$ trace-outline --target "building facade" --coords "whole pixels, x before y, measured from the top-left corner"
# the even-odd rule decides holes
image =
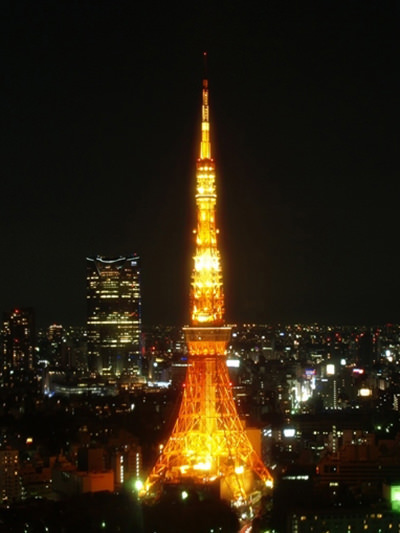
[[[16,449],[0,449],[0,505],[8,504],[19,500],[21,496],[21,492],[19,454]]]
[[[139,373],[140,364],[141,326],[141,300],[139,256],[134,255],[125,257],[107,258],[98,256],[87,258],[87,319],[88,361],[90,370],[102,374],[108,373],[119,375],[124,372]]]
[[[35,335],[35,321],[34,310],[31,308],[17,308],[9,312],[3,313],[3,326],[2,330],[3,342],[3,369],[27,371],[32,369],[34,365]]]

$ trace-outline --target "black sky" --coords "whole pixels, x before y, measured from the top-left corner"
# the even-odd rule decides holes
[[[1,3],[2,69],[1,218],[0,311],[22,304],[36,307],[39,323],[83,324],[85,319],[85,256],[138,253],[142,259],[143,322],[178,324],[187,321],[193,216],[193,193],[201,103],[202,52],[208,50],[213,150],[217,165],[219,199],[218,212],[225,279],[228,321],[400,322],[399,229],[399,3],[363,1],[286,2],[278,1],[248,2],[187,2],[182,8],[171,2],[146,2],[135,6],[131,0],[13,1]]]

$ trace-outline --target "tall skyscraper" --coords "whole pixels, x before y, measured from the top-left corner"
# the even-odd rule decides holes
[[[221,496],[240,505],[247,504],[251,506],[255,494],[260,496],[265,487],[272,486],[272,477],[255,451],[236,410],[226,362],[227,347],[231,334],[231,328],[224,323],[224,300],[220,254],[217,246],[215,165],[211,152],[208,94],[208,80],[204,78],[202,94],[202,115],[200,153],[197,161],[196,182],[196,202],[197,220],[194,262],[192,274],[190,306],[191,316],[191,326],[184,329],[189,354],[187,371],[181,407],[171,435],[163,449],[145,485],[145,493],[157,495],[157,487],[169,485],[195,484],[202,486],[219,482]]]
[[[3,313],[3,368],[8,369],[16,369],[25,371],[33,368],[34,364],[35,334],[35,316],[33,308],[17,308],[9,312]]]
[[[13,449],[0,449],[0,503],[4,505],[12,503],[20,499],[21,493],[19,454],[17,450]]]
[[[88,341],[88,355],[89,369],[101,373],[109,372],[118,375],[126,371],[137,372],[140,358],[141,326],[141,302],[140,279],[139,256],[134,255],[126,257],[108,258],[98,256],[87,258],[87,319]]]

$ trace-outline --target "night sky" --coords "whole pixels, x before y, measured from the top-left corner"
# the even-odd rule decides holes
[[[0,312],[18,306],[35,306],[38,324],[85,324],[85,256],[137,253],[142,259],[143,322],[181,325],[188,320],[188,300],[194,220],[194,179],[199,137],[203,51],[207,50],[213,151],[217,166],[218,216],[225,282],[227,321],[375,323],[400,322],[399,215],[399,3],[382,1],[264,2],[213,1],[187,2],[178,8],[174,2],[143,2],[136,5],[130,0],[77,0],[19,1],[2,2],[0,22],[2,88],[0,101],[2,120],[1,163],[2,183],[1,212]]]

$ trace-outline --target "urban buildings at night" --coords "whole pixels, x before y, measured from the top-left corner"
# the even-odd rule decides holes
[[[195,200],[197,212],[188,326],[142,325],[140,259],[135,255],[120,257],[86,257],[87,325],[52,324],[35,332],[34,311],[26,307],[4,314],[1,340],[2,368],[0,375],[0,533],[14,531],[53,533],[115,531],[134,533],[340,533],[400,531],[400,325],[228,324],[225,318],[225,300],[217,224],[215,167],[211,152],[208,100],[208,81],[204,79],[200,153],[197,163]],[[306,212],[311,204],[302,201],[316,187],[295,172],[297,182],[287,182],[273,212],[288,218],[283,199],[289,191]],[[244,216],[240,215],[241,231],[230,236],[242,249],[247,234],[252,248],[271,245],[262,238],[251,240]],[[287,274],[303,262],[303,246],[310,232],[295,234],[299,261],[286,260]],[[243,97],[224,110],[239,116],[246,101]],[[265,206],[265,174],[254,188]],[[78,186],[91,192],[85,211],[95,204],[89,180]],[[269,256],[281,262],[282,250],[291,246],[286,241]],[[238,188],[246,199],[244,176],[238,168]],[[160,221],[169,218],[164,211],[159,218],[149,216],[160,235]],[[154,121],[141,121],[146,136],[153,133]],[[272,305],[260,290],[260,310]],[[336,196],[354,203],[346,188]],[[260,104],[255,101],[253,110],[260,110],[259,124],[264,130]],[[136,169],[140,183],[151,174]],[[348,259],[342,242],[335,253]],[[154,54],[150,63],[159,87]],[[304,254],[304,267],[312,264],[311,255]],[[287,229],[298,229],[296,215]],[[270,68],[261,69],[258,62],[257,74],[270,73]],[[182,127],[175,114],[170,125]],[[160,156],[157,168],[168,170]],[[297,300],[288,283],[289,300]],[[332,247],[324,230],[322,241]],[[157,259],[167,256],[154,248]],[[312,216],[319,221],[321,214],[315,209]],[[265,154],[265,138],[258,133]],[[272,185],[268,201],[277,193]],[[329,269],[327,260],[317,267]],[[307,268],[297,270],[299,280]],[[147,119],[154,107],[144,110]],[[349,70],[356,70],[350,56]],[[288,74],[290,66],[279,61]],[[321,45],[329,67],[329,56]],[[318,153],[311,142],[310,153]],[[283,107],[277,106],[280,121]],[[283,288],[275,285],[279,297]],[[251,301],[255,295],[245,291]],[[247,251],[239,251],[248,260]]]
[[[21,496],[20,468],[19,451],[15,449],[8,448],[6,449],[0,449],[0,502],[5,503],[19,500]]]
[[[2,363],[3,369],[27,371],[33,369],[35,353],[34,352],[36,339],[35,334],[35,317],[33,308],[16,308],[11,311],[3,313],[3,327],[2,331],[3,343],[3,348],[2,353],[3,359]]]
[[[110,372],[118,376],[125,371],[138,371],[140,353],[141,331],[141,298],[139,257],[133,255],[124,257],[108,258],[98,256],[87,258],[87,324],[88,346],[88,363],[91,370],[99,373]]]
[[[275,483],[271,507],[253,523],[261,520],[263,531],[286,533],[315,531],[316,525],[340,531],[368,525],[368,532],[397,528],[400,521],[395,490],[400,478],[400,426],[399,409],[400,387],[400,326],[389,324],[374,327],[307,324],[277,325],[233,324],[226,362],[238,414],[243,424],[262,432],[260,455],[273,474]],[[85,360],[86,328],[52,327],[41,334],[40,353],[45,352],[43,337],[48,341],[53,363],[44,368],[40,358],[28,381],[17,371],[3,373],[0,384],[2,402],[0,406],[0,449],[7,453],[1,466],[3,471],[1,512],[11,505],[23,505],[27,513],[27,523],[33,523],[29,511],[34,497],[37,505],[56,498],[62,502],[102,493],[104,488],[115,494],[131,493],[137,481],[144,481],[162,445],[167,442],[181,396],[188,357],[181,328],[155,326],[145,328],[144,379],[126,387],[124,380],[105,375],[94,380],[84,365],[77,367],[74,362]],[[50,528],[49,508],[53,509],[48,502],[48,508],[41,511]],[[54,380],[49,394],[44,392],[48,380]],[[159,526],[152,531],[169,531]]]

